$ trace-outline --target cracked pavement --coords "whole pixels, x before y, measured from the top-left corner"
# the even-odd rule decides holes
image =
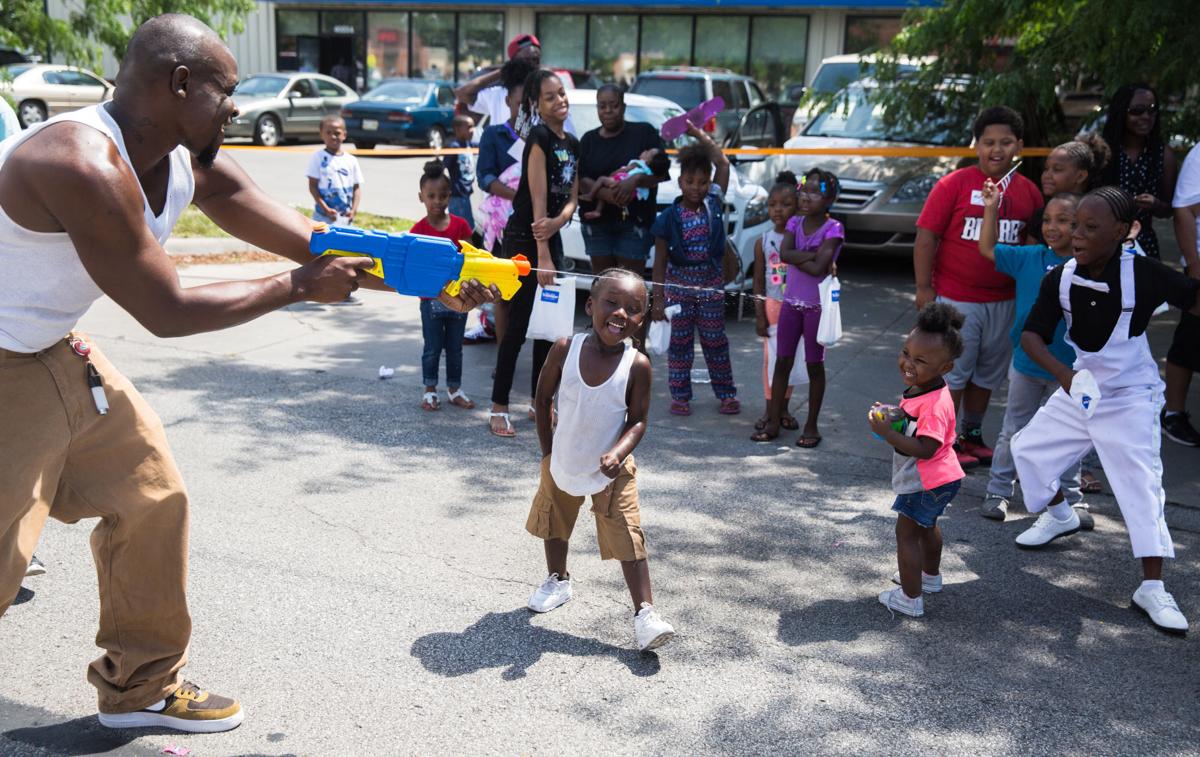
[[[187,745],[195,754],[672,753],[1197,753],[1197,641],[1161,636],[1128,607],[1139,576],[1113,498],[1093,497],[1097,531],[1064,539],[1042,552],[1018,552],[1012,542],[1022,522],[993,523],[977,515],[985,479],[974,473],[944,520],[946,592],[927,601],[925,619],[893,618],[875,599],[894,569],[889,448],[869,438],[862,410],[900,392],[894,356],[911,321],[910,276],[901,262],[849,258],[843,264],[845,342],[831,350],[822,447],[800,451],[787,431],[775,445],[748,441],[761,408],[761,350],[750,319],[729,325],[743,415],[720,417],[708,386],[698,385],[690,418],[667,415],[665,360],[657,357],[650,429],[636,453],[656,600],[679,634],[655,656],[634,650],[631,608],[616,563],[600,563],[591,519],[580,517],[570,561],[577,597],[553,613],[534,617],[523,604],[544,573],[541,546],[522,529],[539,468],[534,426],[517,412],[515,442],[488,435],[485,409],[495,345],[465,346],[464,388],[480,409],[420,411],[420,323],[416,300],[362,291],[363,307],[298,305],[230,330],[169,341],[154,338],[105,299],[81,323],[161,414],[192,498],[190,601],[194,625],[188,677],[243,702],[247,721],[234,732],[207,736],[102,730],[84,668],[93,656],[97,600],[86,524],[49,523],[37,552],[49,568],[0,622],[0,754],[156,754],[169,744]],[[1166,581],[1193,622],[1200,622],[1200,479],[1194,474],[1198,451],[1164,445],[1170,523],[1179,553]],[[186,285],[283,270],[283,264],[183,268]],[[1161,357],[1177,316],[1156,319],[1151,333]],[[528,397],[528,348],[515,381],[514,406]],[[984,433],[994,439],[1003,409],[990,411]],[[396,378],[379,381],[379,365],[397,366]]]

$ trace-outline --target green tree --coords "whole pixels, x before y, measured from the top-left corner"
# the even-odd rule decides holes
[[[108,47],[119,60],[123,57],[130,37],[136,27],[149,18],[167,12],[187,13],[205,22],[225,37],[243,30],[245,17],[255,6],[254,0],[78,0],[72,5],[66,20],[47,17],[43,0],[5,0],[0,5],[0,43],[44,55],[48,49],[73,64],[98,66],[101,48]]]
[[[1191,55],[1200,47],[1200,31],[1194,21],[1196,0],[947,0],[938,8],[912,9],[906,13],[904,29],[883,53],[876,77],[889,84],[883,96],[890,119],[921,123],[938,101],[928,94],[940,87],[949,100],[974,104],[1006,104],[1022,112],[1031,126],[1025,144],[1051,145],[1069,136],[1057,93],[1083,85],[1101,87],[1105,103],[1119,85],[1143,80],[1156,87],[1164,107],[1164,134],[1181,134],[1194,143],[1200,135],[1200,99]],[[896,63],[900,57],[936,56],[936,61],[913,76],[899,76]]]

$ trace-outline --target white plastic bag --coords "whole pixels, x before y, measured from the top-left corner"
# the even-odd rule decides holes
[[[827,276],[819,285],[822,310],[817,333],[817,342],[823,346],[828,347],[835,345],[842,335],[842,327],[839,304],[841,287],[840,282],[836,276]]]
[[[660,321],[652,321],[648,329],[646,346],[649,353],[653,355],[662,355],[667,354],[670,345],[671,333],[671,318],[681,310],[681,306],[677,304],[665,308],[664,313],[667,319]]]
[[[560,338],[573,336],[574,327],[576,281],[574,277],[555,278],[555,285],[547,287],[538,286],[535,295],[535,299],[526,334],[526,338],[553,341]]]
[[[804,342],[802,337],[797,346],[794,363],[788,379],[789,386],[806,385],[809,381],[805,359]],[[767,375],[769,380],[773,380],[776,362],[777,348],[777,325],[770,325],[768,329],[767,347],[768,353]]]

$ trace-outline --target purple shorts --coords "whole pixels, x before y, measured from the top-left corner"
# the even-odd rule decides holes
[[[821,305],[805,303],[799,304],[786,302],[782,305],[777,328],[777,354],[779,358],[794,358],[801,338],[804,338],[805,363],[824,363],[825,348],[817,342],[817,335],[821,313]]]

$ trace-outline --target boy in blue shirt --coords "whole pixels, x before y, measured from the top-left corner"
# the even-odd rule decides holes
[[[472,155],[464,153],[445,156],[443,162],[450,177],[451,195],[448,211],[452,215],[463,218],[471,229],[475,229],[471,200],[475,178],[475,172]],[[472,131],[474,123],[470,116],[462,114],[455,116],[453,120],[454,140],[447,146],[451,148],[462,148],[479,147],[478,143],[472,141]]]
[[[1003,521],[1014,493],[1016,469],[1010,447],[1011,438],[1030,421],[1044,401],[1058,388],[1058,382],[1028,356],[1020,346],[1020,338],[1029,312],[1037,298],[1042,280],[1046,273],[1071,259],[1071,236],[1075,226],[1075,210],[1081,196],[1073,193],[1058,193],[1046,205],[1042,221],[1042,232],[1045,244],[1023,245],[997,244],[998,231],[997,216],[1002,191],[990,178],[982,185],[983,219],[979,242],[979,253],[994,263],[997,271],[1013,278],[1016,286],[1015,315],[1010,336],[1014,346],[1012,362],[1008,374],[1008,398],[1001,431],[996,444],[987,490],[981,513],[986,518]],[[1079,508],[1082,526],[1089,529],[1093,522],[1082,501],[1080,486],[1080,467],[1077,463],[1062,476],[1061,485],[1067,504]],[[1065,341],[1066,323],[1060,323],[1049,349],[1058,360],[1070,366],[1075,360],[1075,352]]]

